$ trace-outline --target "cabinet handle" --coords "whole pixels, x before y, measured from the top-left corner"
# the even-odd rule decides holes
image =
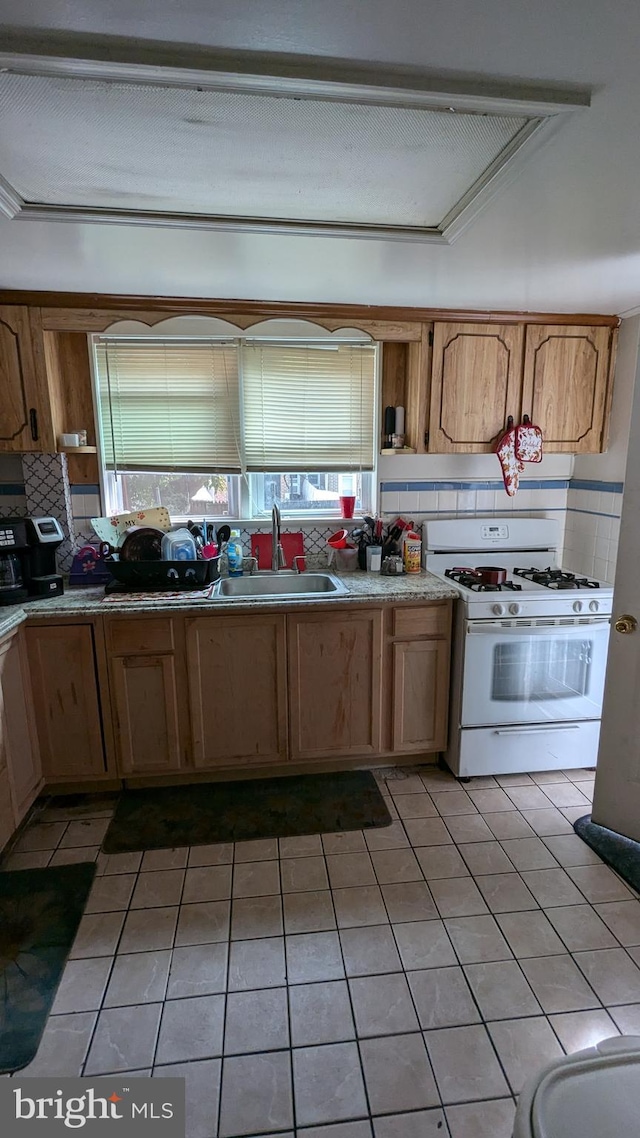
[[[38,421],[37,410],[34,408],[30,408],[29,413],[29,418],[32,441],[38,441],[39,436],[38,431]]]

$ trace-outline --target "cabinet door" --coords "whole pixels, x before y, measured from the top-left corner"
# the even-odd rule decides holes
[[[16,824],[20,823],[35,799],[42,784],[42,776],[39,751],[34,720],[30,681],[22,637],[18,633],[0,647],[0,661],[2,698],[4,706],[4,725],[6,737],[6,760],[14,808]]]
[[[17,826],[17,822],[14,815],[10,785],[8,772],[7,768],[0,765],[0,853],[11,838]],[[2,722],[0,718],[0,730],[2,727]]]
[[[207,616],[187,621],[187,660],[193,757],[196,768],[208,768],[238,764],[281,763],[287,759],[286,717],[285,617],[281,614],[263,615],[256,612],[244,617]]]
[[[22,306],[0,306],[0,452],[15,451],[42,451],[52,444],[52,440],[43,436],[49,416],[49,408],[45,406],[46,384],[42,368],[37,372],[31,336],[29,310]]]
[[[517,419],[520,412],[522,355],[524,334],[522,326],[454,323],[435,323],[432,356],[432,377],[428,451],[436,453],[479,453],[491,451],[493,442],[504,426],[509,415]]]
[[[93,627],[89,624],[29,627],[26,636],[32,682],[34,709],[44,776],[46,782],[82,781],[105,777],[106,771],[100,704],[97,679]]]
[[[447,739],[449,673],[449,643],[445,640],[418,640],[393,643],[393,691],[392,750],[400,752],[426,752],[446,749]]]
[[[547,325],[528,325],[526,332],[526,342],[523,391],[523,410],[543,431],[543,449],[548,452],[596,453],[603,449],[612,330],[606,327]]]
[[[123,774],[170,771],[180,769],[182,761],[178,708],[178,697],[174,657],[170,655],[152,656],[129,656],[111,659],[111,667],[113,707],[115,715],[115,739],[119,770]]]
[[[295,760],[317,759],[344,756],[371,755],[379,752],[381,744],[381,674],[382,610],[360,610],[356,612],[310,613],[288,615],[289,688],[290,692],[290,736],[291,758]]]

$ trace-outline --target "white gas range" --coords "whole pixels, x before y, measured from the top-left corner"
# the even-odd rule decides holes
[[[423,531],[425,568],[458,588],[462,603],[458,604],[455,626],[450,735],[446,761],[458,777],[592,766],[596,763],[613,593],[612,585],[563,570],[556,562],[560,528],[553,519],[505,518],[426,521]]]

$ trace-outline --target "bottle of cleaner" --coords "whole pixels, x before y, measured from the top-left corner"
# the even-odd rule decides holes
[[[403,543],[403,555],[404,569],[406,573],[419,573],[421,568],[421,557],[422,543],[419,534],[410,529],[405,531]]]
[[[236,577],[241,576],[243,572],[243,552],[240,538],[240,534],[238,530],[232,530],[230,536],[226,552],[228,561],[229,577]]]

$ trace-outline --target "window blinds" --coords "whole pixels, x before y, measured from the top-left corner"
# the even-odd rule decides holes
[[[242,347],[243,450],[248,471],[323,471],[372,470],[374,465],[374,417],[376,350],[374,344],[301,344],[245,341]]]
[[[241,470],[238,356],[236,343],[198,340],[169,340],[101,338],[96,342],[96,354],[104,462],[108,469],[187,472],[192,471],[232,472]]]
[[[163,340],[98,337],[95,341],[103,456],[108,469],[235,473],[242,470],[272,472],[372,470],[374,465],[374,419],[376,376],[376,345],[342,343],[330,344],[240,340]]]

